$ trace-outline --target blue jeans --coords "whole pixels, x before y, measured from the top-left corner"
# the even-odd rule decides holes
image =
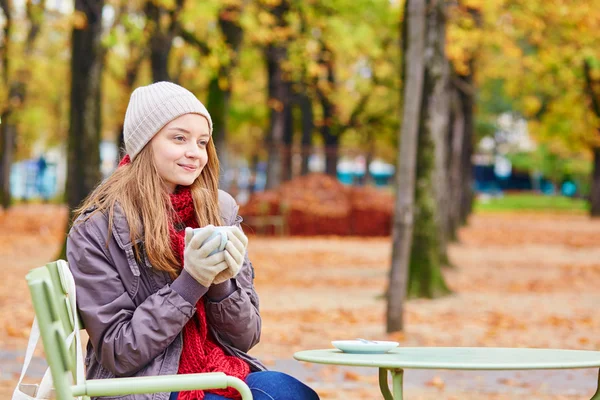
[[[319,397],[315,391],[295,378],[287,374],[275,371],[250,372],[245,381],[251,390],[254,400],[319,400]],[[227,400],[227,398],[222,396],[210,393],[205,393],[204,400]],[[172,393],[169,400],[177,400],[177,393]]]

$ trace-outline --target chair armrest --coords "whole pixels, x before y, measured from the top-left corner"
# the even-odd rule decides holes
[[[72,387],[73,396],[111,396],[129,394],[151,393],[164,392],[176,392],[188,390],[223,389],[230,387],[235,388],[242,396],[242,400],[252,400],[252,395],[247,385],[240,379],[232,377],[220,372],[206,373],[156,376],[87,380],[83,385],[76,385]]]

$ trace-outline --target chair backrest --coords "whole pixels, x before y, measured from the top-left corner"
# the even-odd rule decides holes
[[[31,270],[26,277],[39,327],[47,361],[51,371],[56,395],[58,399],[72,399],[71,385],[76,379],[76,346],[81,344],[74,342],[68,350],[66,342],[67,337],[73,330],[72,320],[81,328],[76,310],[72,312],[67,291],[67,287],[65,279],[61,277],[61,270],[57,263],[66,263],[60,260],[38,268]]]

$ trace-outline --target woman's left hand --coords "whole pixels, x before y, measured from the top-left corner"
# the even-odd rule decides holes
[[[248,243],[248,239],[241,229],[236,226],[232,226],[227,232],[228,240],[224,252],[225,260],[228,266],[228,268],[218,274],[214,279],[213,284],[217,284],[222,283],[237,276],[243,264]]]

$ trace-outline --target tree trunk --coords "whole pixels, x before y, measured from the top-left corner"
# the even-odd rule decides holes
[[[4,111],[1,116],[2,124],[0,124],[0,136],[1,134],[0,148],[2,156],[2,161],[0,164],[1,193],[0,191],[1,206],[6,210],[10,207],[12,198],[10,184],[10,176],[14,150],[15,146],[15,136],[14,125],[6,122],[9,120],[9,111]]]
[[[250,168],[251,177],[250,181],[249,190],[249,195],[252,195],[256,190],[256,182],[258,174],[258,170],[259,158],[257,153],[254,153],[251,157],[250,164],[249,168]]]
[[[593,148],[594,160],[592,175],[590,202],[590,215],[593,217],[600,217],[600,149],[596,147]],[[591,66],[587,60],[583,64],[586,86],[585,91],[590,101],[590,106],[595,115],[600,119],[600,96],[595,92],[594,88],[597,83],[592,76],[591,70]]]
[[[184,5],[185,0],[176,0],[172,9],[167,9],[153,0],[148,0],[145,4],[145,13],[147,18],[153,27],[149,41],[152,78],[154,82],[163,81],[172,81],[168,68],[168,63],[174,37],[179,33],[179,29],[178,16]],[[163,20],[168,20],[168,26],[163,26]]]
[[[130,49],[130,58],[126,66],[125,78],[123,84],[123,90],[124,96],[129,97],[134,89],[134,86],[136,81],[143,61],[147,54],[146,50],[134,49]],[[121,122],[117,142],[117,147],[119,160],[123,158],[126,152],[124,142],[124,124]],[[123,120],[126,112],[126,104],[125,107],[122,111]]]
[[[439,154],[445,150],[445,144],[440,144],[443,140],[434,136],[445,136],[440,132],[447,128],[448,113],[447,94],[448,86],[443,74],[445,58],[444,52],[445,40],[445,33],[439,30],[445,30],[445,24],[438,23],[444,14],[444,0],[427,0],[428,15],[427,22],[427,41],[425,51],[425,70],[422,99],[417,156],[415,199],[416,208],[410,266],[408,296],[413,297],[436,297],[449,292],[440,270],[441,262],[440,255],[446,253],[440,251],[441,242],[440,215],[440,201],[445,201],[446,196],[443,188],[438,195],[435,188],[439,185],[440,174],[439,169],[443,168],[437,159],[445,158]],[[442,151],[435,148],[439,145]]]
[[[593,167],[591,183],[590,204],[590,213],[592,217],[600,217],[600,148],[594,148],[593,151],[594,161]]]
[[[306,94],[304,93],[300,95],[298,102],[301,110],[302,118],[302,128],[301,151],[301,169],[300,174],[305,175],[309,173],[309,159],[311,151],[312,141],[312,135],[314,127],[314,118],[311,98]]]
[[[434,89],[435,81],[426,71],[424,80],[423,99],[418,143],[416,176],[415,199],[416,208],[410,262],[408,296],[413,297],[423,297],[432,298],[448,293],[448,289],[445,284],[440,269],[440,231],[437,214],[439,209],[436,198],[436,151],[431,128],[433,116],[429,114],[428,102],[430,102],[435,93]]]
[[[323,91],[317,83],[316,89],[318,98],[321,104],[323,122],[320,130],[325,146],[325,173],[333,177],[337,177],[337,168],[339,149],[339,142],[342,131],[348,128],[343,126],[338,117],[336,107],[330,98],[330,94]],[[333,52],[322,42],[322,48],[319,63],[323,65],[327,71],[327,82],[330,92],[335,88],[335,76],[333,56]]]
[[[327,95],[320,90],[317,90],[317,95],[321,104],[323,123],[321,127],[320,132],[324,142],[325,148],[325,174],[335,177],[337,177],[337,171],[339,136],[338,131],[339,125],[336,118],[334,105],[329,99]],[[334,81],[332,68],[328,68],[329,72],[329,84],[333,87]]]
[[[365,170],[364,185],[369,186],[375,183],[374,178],[370,170],[370,166],[373,161],[375,152],[375,140],[373,132],[370,129],[367,134],[367,153],[365,157]]]
[[[449,145],[449,188],[450,197],[448,202],[449,208],[449,222],[448,231],[450,240],[454,241],[458,238],[457,234],[461,219],[461,193],[464,189],[463,181],[462,153],[464,148],[465,132],[463,109],[457,89],[453,87],[451,97],[452,108],[449,129],[450,134]]]
[[[325,146],[325,173],[333,177],[337,177],[337,165],[339,157],[339,135],[333,133],[331,127],[326,126],[322,128],[322,135],[324,140]]]
[[[213,138],[218,154],[222,170],[227,171],[230,167],[229,153],[227,147],[227,120],[229,112],[232,89],[231,84],[232,79],[231,75],[232,71],[238,64],[238,56],[243,38],[243,30],[240,24],[240,17],[243,10],[244,3],[225,5],[219,12],[219,26],[223,35],[231,57],[228,64],[220,66],[216,76],[212,79],[209,85],[209,95],[207,101],[207,108],[212,117],[214,127]]]
[[[461,167],[461,179],[462,185],[460,195],[461,195],[460,204],[460,221],[462,225],[466,224],[468,216],[472,213],[474,194],[472,184],[472,162],[474,131],[474,109],[475,99],[473,90],[458,91],[461,99],[460,103],[463,107],[462,112],[464,124],[464,131]],[[462,78],[466,88],[473,88],[473,65],[470,74]]]
[[[45,7],[45,0],[38,3],[26,2],[26,12],[29,23],[29,29],[26,39],[24,54],[25,63],[16,71],[12,80],[8,77],[9,65],[9,56],[10,38],[12,27],[12,16],[9,2],[5,1],[0,2],[1,7],[5,15],[4,44],[2,48],[2,60],[5,86],[8,90],[8,97],[5,108],[1,110],[0,133],[1,137],[0,146],[3,161],[0,167],[1,190],[0,195],[2,205],[5,209],[9,207],[11,202],[10,173],[16,147],[17,129],[15,118],[24,104],[26,96],[30,65],[28,61],[29,57],[33,51],[35,42],[39,34]]]
[[[288,114],[286,109],[291,105],[291,86],[284,75],[283,64],[288,58],[286,41],[280,42],[275,41],[269,44],[265,49],[265,57],[267,62],[268,82],[268,103],[270,110],[270,124],[266,140],[268,156],[266,190],[278,187],[282,180],[282,152],[284,144],[285,131],[287,126],[286,119]],[[289,4],[287,0],[283,0],[277,5],[269,9],[277,22],[277,27],[282,28],[287,26],[286,16],[289,9]]]
[[[425,33],[425,3],[420,0],[407,0],[405,6],[402,41],[405,45],[403,61],[403,99],[410,99],[403,102],[402,123],[400,131],[396,180],[396,198],[392,232],[393,240],[389,285],[387,292],[386,328],[388,332],[403,330],[404,320],[403,306],[408,286],[408,276],[410,256],[412,246],[417,147],[419,131],[420,111],[423,89],[424,67]]]
[[[282,163],[282,181],[288,181],[292,179],[293,173],[293,124],[293,116],[291,104],[285,110],[285,125],[283,142]]]
[[[450,90],[449,80],[450,64],[445,54],[446,32],[446,16],[444,2],[434,1],[428,10],[427,45],[431,51],[427,51],[425,60],[427,81],[431,91],[427,93],[428,97],[425,106],[430,119],[425,122],[425,129],[429,130],[434,148],[434,169],[432,178],[433,184],[432,189],[436,199],[435,212],[435,225],[438,229],[438,240],[439,262],[447,267],[450,263],[447,251],[449,218],[449,211],[448,207],[449,193],[447,166],[448,140],[448,129],[450,110],[449,100]]]
[[[170,51],[172,47],[172,41],[173,37],[168,33],[161,30],[161,20],[164,10],[153,1],[146,1],[145,12],[147,17],[153,25],[151,36],[149,40],[150,52],[150,57],[153,82],[166,81],[170,81],[168,69],[168,63]]]
[[[71,211],[78,206],[100,181],[100,160],[99,147],[101,135],[101,81],[103,64],[101,44],[103,0],[88,2],[84,0],[76,0],[75,5],[76,11],[84,13],[87,18],[87,25],[82,27],[74,26],[72,34],[71,85],[71,99],[70,122],[68,144],[67,197],[68,204]]]
[[[215,145],[222,170],[227,170],[229,166],[228,154],[226,146],[226,121],[229,108],[230,90],[224,90],[219,87],[219,77],[217,76],[210,80],[207,102],[207,108],[211,116],[213,124],[213,132],[212,136]],[[222,180],[219,185],[224,191],[228,189]],[[220,174],[222,179],[225,174]]]
[[[0,112],[0,153],[2,156],[2,161],[0,164],[0,203],[4,209],[9,209],[11,201],[10,175],[14,149],[14,134],[9,123],[11,110],[10,105],[10,92],[6,99],[6,104]],[[0,48],[3,75],[2,80],[4,87],[8,91],[10,81],[8,73],[10,66],[10,58],[9,54],[12,34],[12,12],[10,3],[6,0],[0,0],[0,7],[4,14],[3,44]]]

